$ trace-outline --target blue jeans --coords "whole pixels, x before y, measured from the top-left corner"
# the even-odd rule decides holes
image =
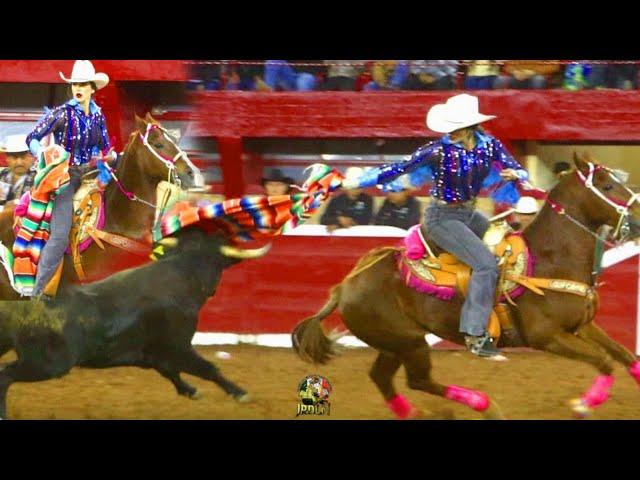
[[[535,75],[525,80],[517,80],[516,78],[509,76],[498,77],[494,84],[495,88],[500,89],[500,88],[521,89],[544,89],[546,86],[546,78],[542,75]]]
[[[314,76],[308,73],[296,73],[290,65],[285,60],[268,60],[265,65],[264,74],[264,81],[270,88],[274,90],[279,87],[283,90],[290,91],[294,90],[301,91],[313,91],[316,85],[316,80]]]
[[[464,88],[474,90],[478,89],[481,90],[488,90],[493,89],[497,76],[493,75],[489,76],[467,76],[464,80]]]
[[[240,81],[235,83],[230,82],[225,85],[225,90],[234,90],[251,91],[255,90],[255,82],[253,79],[246,78],[240,79]]]
[[[495,291],[498,275],[497,261],[494,256],[483,242],[482,238],[489,227],[489,222],[483,214],[470,208],[462,206],[442,206],[432,203],[426,210],[422,228],[433,241],[441,248],[454,255],[463,262],[471,267],[472,271],[467,294],[462,308],[460,324],[460,332],[476,336],[484,334],[486,330],[491,312],[493,308]]]
[[[388,87],[386,88],[397,89],[403,89],[405,88],[410,71],[409,62],[397,62],[394,69],[393,74],[389,78],[387,83]],[[378,83],[373,80],[364,85],[363,90],[367,91],[370,90],[381,90],[382,88]]]

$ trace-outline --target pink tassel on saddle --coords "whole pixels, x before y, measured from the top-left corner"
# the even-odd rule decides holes
[[[455,385],[448,385],[445,391],[445,396],[447,399],[462,403],[479,412],[486,410],[489,406],[490,402],[489,398],[485,393],[468,389],[464,387],[460,387]]]
[[[601,375],[597,377],[589,391],[585,393],[582,398],[583,402],[587,407],[592,408],[596,407],[604,403],[609,397],[609,391],[614,381],[613,375]]]
[[[413,408],[409,401],[403,396],[398,394],[389,401],[388,400],[387,405],[398,418],[402,419],[406,419],[409,415]]]
[[[404,242],[406,249],[406,256],[411,260],[417,260],[423,257],[426,253],[426,249],[421,239],[419,230],[421,225],[417,224],[419,225],[415,225],[409,229],[409,233],[404,237]]]
[[[633,362],[629,369],[629,373],[634,377],[639,384],[640,384],[640,361],[637,361]]]

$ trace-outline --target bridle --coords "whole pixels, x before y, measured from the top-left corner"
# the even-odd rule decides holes
[[[168,181],[171,183],[175,183],[177,186],[181,186],[181,182],[176,172],[176,162],[181,158],[185,161],[195,176],[201,175],[199,170],[190,160],[185,152],[179,148],[177,144],[173,140],[166,129],[159,125],[154,123],[148,123],[144,136],[140,131],[138,134],[141,139],[144,146],[158,159],[168,168]],[[150,133],[155,130],[159,130],[168,142],[173,145],[177,152],[173,158],[163,155],[155,150],[148,141]]]
[[[179,148],[165,129],[158,124],[148,123],[144,134],[137,132],[144,146],[152,153],[154,157],[161,161],[167,169],[168,173],[167,181],[181,187],[181,181],[176,170],[176,163],[181,158],[185,161],[192,172],[196,180],[202,179],[202,175],[199,170],[190,160],[186,152]],[[163,155],[155,150],[149,142],[149,135],[154,130],[160,130],[167,141],[173,145],[177,152],[173,158]],[[157,206],[138,197],[132,192],[127,190],[122,184],[109,164],[105,161],[105,165],[121,192],[131,201],[137,201],[157,210]]]
[[[627,237],[630,231],[629,220],[629,210],[633,204],[639,201],[640,193],[636,193],[624,185],[616,175],[609,169],[601,165],[595,165],[589,161],[589,172],[586,176],[578,169],[576,169],[577,176],[583,185],[607,204],[616,210],[619,216],[612,238],[620,241]],[[601,170],[605,171],[614,181],[625,189],[630,194],[630,198],[625,204],[613,199],[606,195],[593,184],[593,180],[595,173]],[[565,216],[574,223],[598,239],[598,235],[566,212],[564,208],[556,202],[547,197],[546,201],[550,204],[551,208],[557,213]],[[610,246],[616,246],[609,242],[605,242]]]

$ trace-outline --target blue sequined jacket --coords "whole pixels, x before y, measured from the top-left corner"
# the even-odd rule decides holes
[[[418,187],[431,182],[430,196],[451,203],[465,202],[475,198],[481,189],[497,185],[501,187],[491,192],[495,200],[511,203],[516,202],[519,196],[513,184],[505,185],[499,177],[499,171],[508,168],[516,170],[520,179],[527,180],[528,174],[506,149],[499,140],[483,132],[476,131],[476,146],[471,150],[467,150],[459,143],[453,143],[448,135],[420,147],[407,161],[390,164],[368,170],[360,179],[359,188],[366,188],[379,184],[385,191],[397,191],[409,187]]]
[[[90,103],[90,113],[86,115],[77,101],[73,99],[64,104],[49,111],[45,115],[38,123],[34,130],[27,137],[27,142],[33,154],[37,155],[38,145],[33,140],[39,141],[52,132],[56,143],[70,153],[70,165],[81,165],[90,161],[91,157],[100,153],[106,154],[110,148],[110,142],[105,118],[101,110],[92,99]]]

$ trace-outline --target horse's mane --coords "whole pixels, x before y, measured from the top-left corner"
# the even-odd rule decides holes
[[[158,121],[148,114],[147,114],[144,119],[140,119],[143,121],[148,124],[158,125],[162,125]],[[135,138],[135,136],[139,134],[139,130],[136,128],[129,134],[129,139],[124,149],[125,150],[132,142]]]

